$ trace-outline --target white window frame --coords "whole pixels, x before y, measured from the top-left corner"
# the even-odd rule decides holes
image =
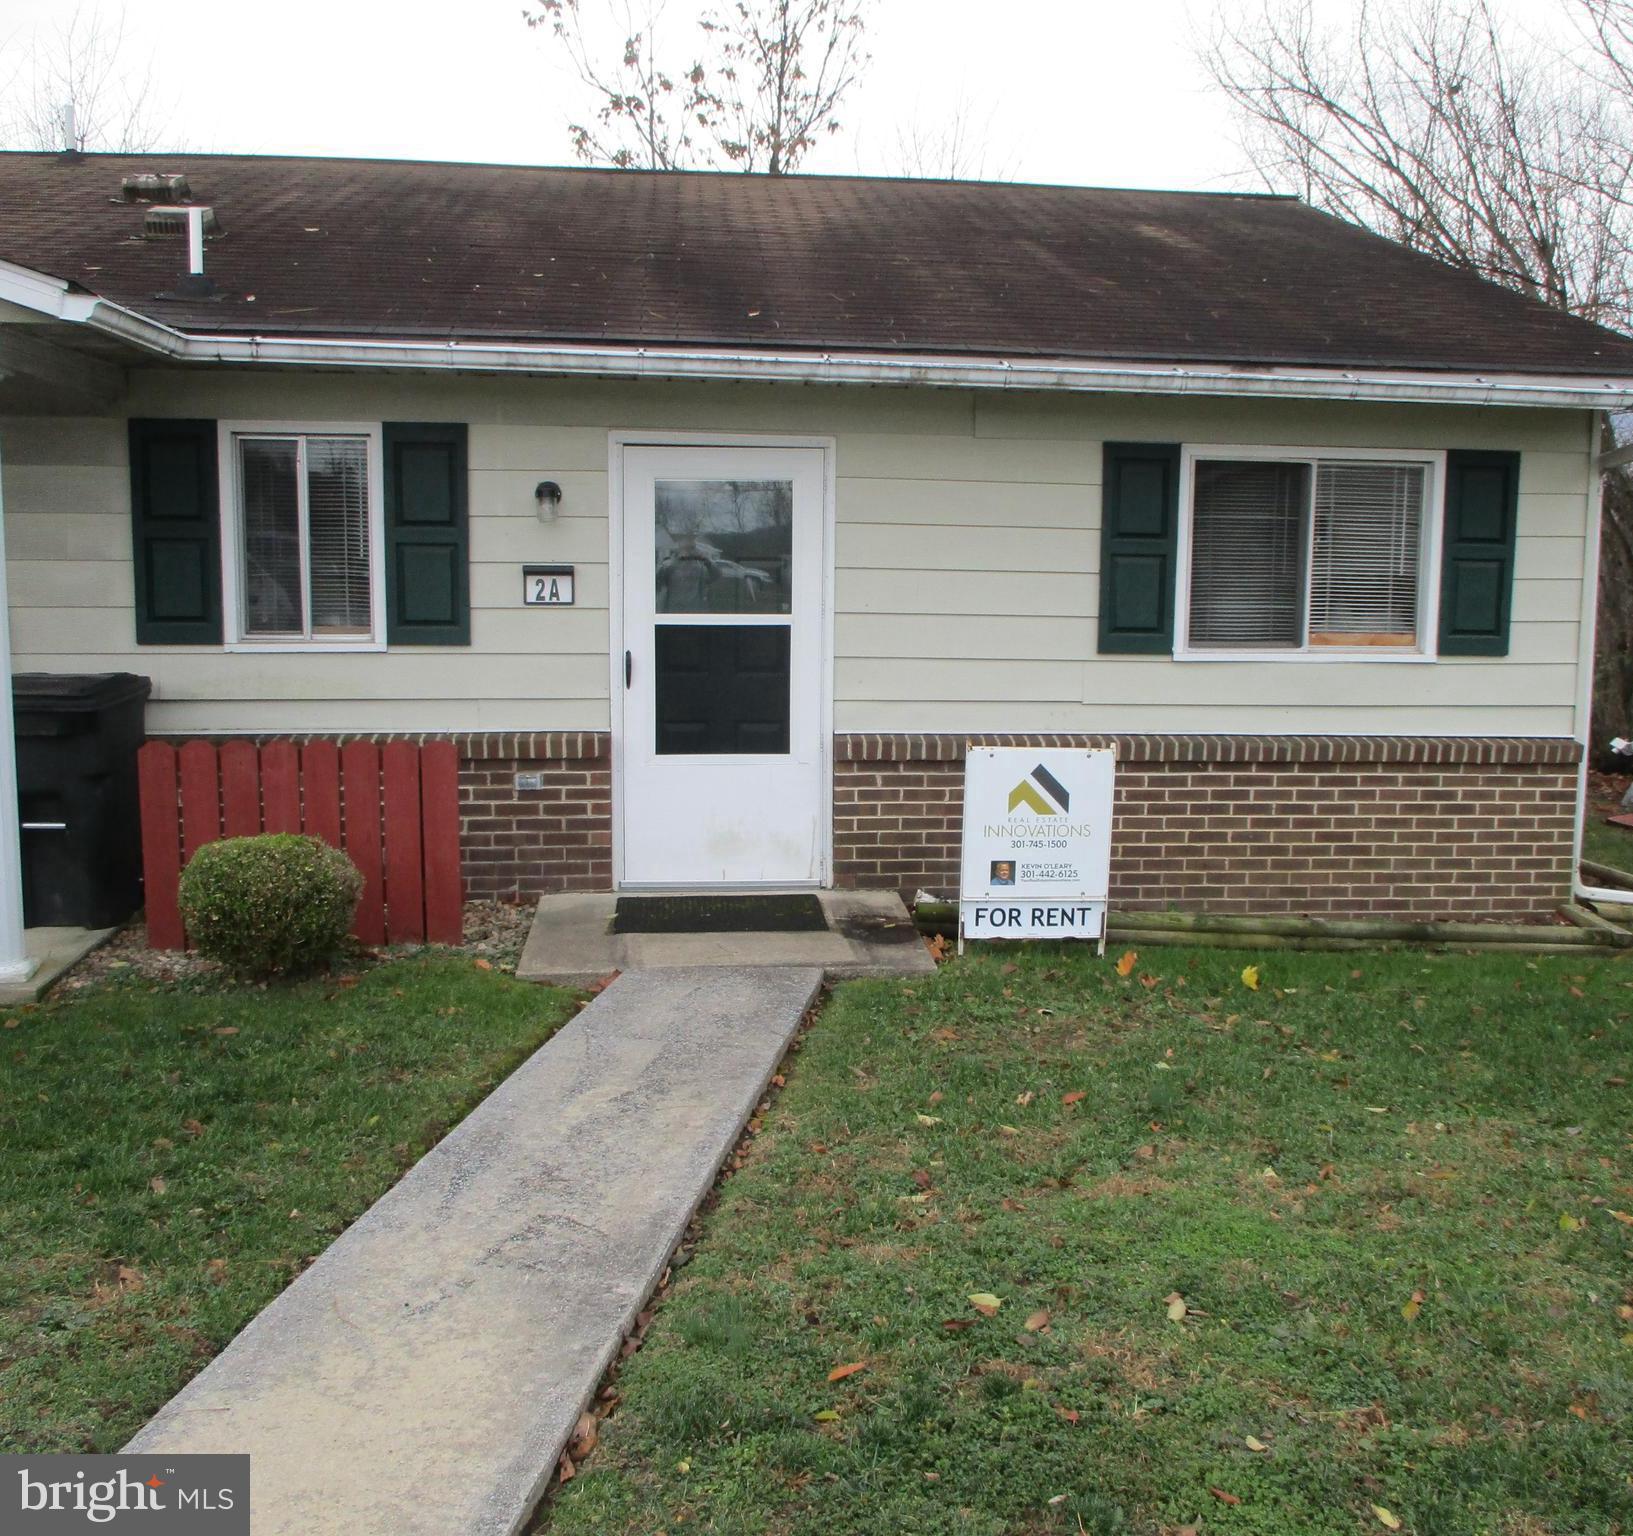
[[[386,650],[385,574],[382,428],[380,422],[258,421],[218,422],[218,468],[220,483],[224,651],[266,653],[366,653]],[[341,437],[366,439],[370,557],[370,635],[327,638],[258,637],[244,634],[244,564],[239,439],[258,437]],[[301,556],[304,576],[310,558],[303,520]]]
[[[1184,444],[1181,451],[1179,483],[1180,518],[1176,567],[1174,660],[1192,662],[1271,662],[1309,664],[1418,664],[1437,661],[1441,534],[1446,458],[1445,450],[1327,446]],[[1415,647],[1294,646],[1256,649],[1192,648],[1189,641],[1191,555],[1195,466],[1198,461],[1238,460],[1300,463],[1310,465],[1313,494],[1315,466],[1323,460],[1365,460],[1426,466],[1425,491],[1419,563],[1418,641]],[[1313,541],[1307,538],[1304,601],[1307,616]]]

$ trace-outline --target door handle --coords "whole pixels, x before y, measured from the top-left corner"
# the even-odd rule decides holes
[[[632,652],[626,648],[624,659],[624,677],[626,689],[630,687],[632,682]]]

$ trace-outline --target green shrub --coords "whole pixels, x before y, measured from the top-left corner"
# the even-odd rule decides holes
[[[304,973],[331,961],[344,947],[363,884],[361,873],[344,854],[315,838],[291,833],[225,839],[200,847],[182,874],[178,902],[190,937],[202,954],[255,978]]]

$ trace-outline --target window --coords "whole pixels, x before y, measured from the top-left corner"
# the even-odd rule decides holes
[[[228,590],[236,599],[231,635],[245,645],[373,647],[381,632],[378,613],[380,532],[376,473],[377,445],[370,431],[298,431],[241,429],[230,432],[232,485],[229,555],[237,569],[229,574]]]
[[[1425,546],[1435,460],[1381,455],[1233,455],[1202,449],[1191,458],[1186,606],[1180,651],[1196,655],[1231,653],[1422,655],[1426,625]]]

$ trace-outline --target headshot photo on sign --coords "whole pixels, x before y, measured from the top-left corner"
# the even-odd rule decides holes
[[[1008,860],[991,861],[990,872],[990,884],[994,886],[1013,886],[1015,882],[1015,866],[1013,862]]]

